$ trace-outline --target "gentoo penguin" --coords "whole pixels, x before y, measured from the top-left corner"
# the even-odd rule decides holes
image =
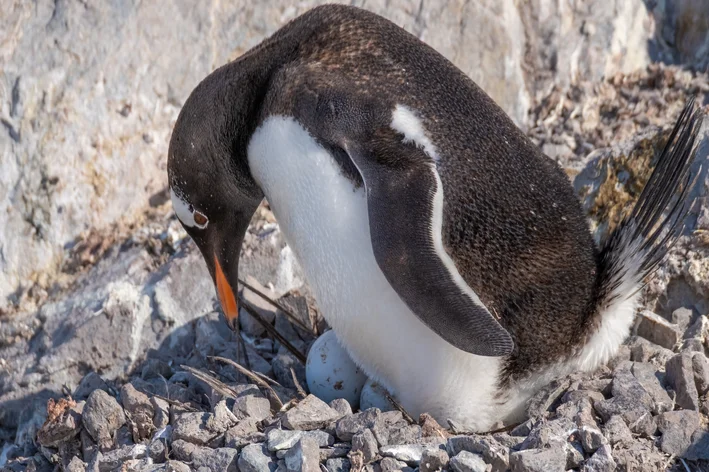
[[[687,106],[635,208],[601,248],[596,246],[573,188],[559,165],[542,153],[471,79],[431,48],[386,19],[353,6],[319,6],[294,19],[253,49],[207,76],[191,93],[176,121],[169,146],[168,173],[174,211],[199,248],[213,277],[226,319],[233,325],[237,318],[236,289],[240,248],[251,216],[265,196],[286,239],[300,263],[321,310],[342,345],[367,374],[387,388],[410,414],[430,413],[443,424],[450,418],[471,431],[486,431],[498,424],[523,420],[526,400],[551,379],[575,371],[590,371],[610,359],[629,332],[643,278],[651,271],[679,234],[686,214],[694,143],[702,117]]]

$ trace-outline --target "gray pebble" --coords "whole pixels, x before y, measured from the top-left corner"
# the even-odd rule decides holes
[[[169,415],[169,404],[165,401],[159,398],[155,397],[151,397],[150,400],[154,412],[153,421],[154,426],[158,429],[161,429],[167,426],[169,423],[170,416]]]
[[[699,395],[701,396],[707,394],[709,391],[709,360],[703,353],[699,352],[692,356],[692,363],[696,387]]]
[[[181,439],[199,445],[205,445],[212,439],[219,434],[225,431],[228,427],[221,422],[215,421],[215,415],[205,412],[185,412],[176,415],[173,425],[173,439]]]
[[[421,427],[417,425],[406,425],[402,427],[395,427],[390,429],[388,437],[388,443],[393,444],[406,444],[418,442],[422,437]]]
[[[135,444],[137,445],[125,446],[105,452],[101,456],[98,462],[99,472],[108,472],[120,467],[122,463],[130,459],[140,459],[148,457],[148,447],[142,444]]]
[[[311,394],[301,401],[294,407],[287,411],[282,418],[282,422],[285,427],[295,430],[311,430],[321,428],[329,423],[339,417],[339,413],[331,408],[323,401]]]
[[[265,445],[259,444],[251,444],[244,447],[241,452],[238,459],[238,467],[241,472],[276,472],[277,464],[269,453]]]
[[[660,374],[652,364],[635,362],[632,367],[632,373],[644,390],[648,393],[652,400],[651,412],[656,415],[672,409],[674,404],[672,400],[660,382],[659,378]]]
[[[510,466],[512,472],[564,472],[566,469],[566,454],[563,449],[554,447],[547,449],[530,449],[511,453],[509,458]]]
[[[307,436],[303,436],[292,448],[287,451],[284,458],[286,468],[288,472],[320,472],[319,462],[320,462],[319,448],[317,442],[313,439]]]
[[[491,464],[495,470],[507,470],[509,467],[509,449],[501,445],[493,438],[487,436],[467,435],[449,437],[446,445],[446,449],[450,457],[454,457],[462,451],[466,451],[482,455],[486,463]]]
[[[289,352],[285,352],[283,353],[279,353],[273,360],[271,364],[276,382],[277,381],[283,386],[290,389],[297,389],[291,372],[292,368],[298,382],[303,389],[307,385],[305,373],[305,366]]]
[[[438,449],[424,449],[419,468],[419,472],[435,472],[443,470],[449,464],[449,456],[444,450]]]
[[[381,413],[378,409],[374,408],[351,415],[345,416],[339,419],[336,424],[336,434],[338,438],[344,441],[351,441],[354,435],[374,426],[377,419]]]
[[[652,361],[662,365],[664,365],[668,359],[672,357],[674,354],[671,350],[658,345],[647,340],[641,337],[634,337],[629,344],[631,351],[631,360],[638,362],[648,362]]]
[[[588,453],[594,453],[599,448],[608,442],[600,430],[590,427],[584,427],[579,428],[578,432],[579,438],[584,450]]]
[[[697,389],[695,384],[692,357],[690,353],[683,352],[672,357],[666,364],[666,375],[667,381],[676,393],[676,403],[683,408],[689,410],[699,410],[699,402]]]
[[[269,400],[263,396],[259,391],[258,394],[243,394],[238,396],[235,400],[232,410],[237,419],[242,420],[247,418],[251,418],[257,421],[260,421],[271,416],[271,409]]]
[[[343,398],[333,399],[330,403],[329,401],[329,406],[339,413],[340,417],[350,415],[353,413],[352,408],[350,404],[346,399]]]
[[[612,416],[619,415],[623,418],[632,432],[643,435],[645,437],[651,437],[656,432],[656,424],[651,412],[640,403],[630,398],[620,397],[615,397],[595,404],[594,408],[606,423]]]
[[[530,432],[535,423],[535,420],[529,419],[526,421],[516,426],[510,433],[511,436],[526,437]]]
[[[462,450],[459,454],[450,459],[450,468],[455,472],[487,472],[487,465],[481,455]]]
[[[351,469],[351,465],[349,460],[344,458],[334,458],[326,460],[326,468],[328,472],[349,472]]]
[[[688,460],[695,460],[693,461],[701,460],[705,461],[709,460],[709,433],[707,433],[706,429],[701,427],[695,431],[692,437],[692,443],[684,455]]]
[[[103,390],[94,390],[89,396],[84,407],[82,415],[82,421],[86,430],[97,443],[102,451],[109,449],[113,442],[113,437],[116,432],[126,421],[124,411],[115,399]]]
[[[662,413],[658,418],[658,428],[662,435],[659,442],[660,449],[666,453],[682,457],[692,442],[692,436],[694,432],[699,426],[699,416],[696,411],[686,410],[679,410]]]
[[[693,313],[691,309],[682,307],[684,308],[679,308],[673,311],[672,316],[672,323],[674,323],[683,334],[686,331],[690,324],[693,316]]]
[[[277,451],[290,449],[292,447],[299,441],[303,434],[303,431],[280,430],[276,428],[269,431],[266,435],[269,451],[273,452]]]
[[[418,465],[421,460],[424,448],[424,446],[417,444],[403,444],[399,445],[391,445],[380,447],[380,452],[383,456],[392,457],[400,461],[405,462],[410,465]]]
[[[74,392],[73,396],[72,396],[75,401],[83,400],[87,399],[92,392],[96,390],[102,390],[108,393],[109,391],[109,385],[95,372],[90,372],[83,377]]]
[[[211,449],[206,447],[198,449],[193,455],[192,462],[192,467],[203,468],[212,472],[235,472],[238,470],[236,457],[238,453],[235,449],[227,448],[221,448]]]
[[[148,447],[148,454],[151,460],[158,463],[163,463],[166,459],[166,449],[165,442],[159,439],[151,441]]]
[[[141,373],[141,377],[143,380],[147,380],[155,378],[162,379],[170,379],[173,374],[173,369],[165,362],[159,359],[152,358],[145,360]]]
[[[185,462],[191,462],[194,452],[198,450],[199,446],[196,445],[181,439],[178,439],[171,442],[171,456],[178,460]]]
[[[612,451],[609,445],[605,444],[597,449],[595,453],[591,457],[584,465],[582,469],[583,472],[614,472],[616,469],[616,463],[613,458],[611,453]]]
[[[361,452],[365,464],[374,460],[378,452],[378,444],[374,435],[370,429],[365,429],[365,430],[354,435],[352,439],[352,452]]]
[[[121,388],[121,400],[128,420],[132,428],[133,437],[136,442],[149,438],[155,430],[153,420],[155,413],[153,405],[150,401],[149,397],[143,393],[136,390],[132,384],[128,383]]]
[[[677,325],[671,323],[664,318],[648,310],[644,310],[638,313],[638,322],[637,335],[668,349],[672,349],[682,338],[682,333]]]
[[[603,429],[605,435],[611,445],[614,445],[618,443],[625,444],[630,444],[633,440],[632,434],[626,423],[620,415],[613,416],[604,424]]]
[[[66,471],[69,472],[85,472],[86,470],[87,464],[78,457],[74,456],[71,460],[67,466]]]
[[[325,461],[331,458],[341,458],[346,457],[349,453],[351,449],[351,444],[347,443],[336,443],[329,447],[320,449],[320,454],[321,462]]]

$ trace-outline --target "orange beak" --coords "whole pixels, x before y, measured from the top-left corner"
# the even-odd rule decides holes
[[[215,266],[215,274],[217,289],[221,305],[229,326],[233,329],[235,329],[238,317],[238,307],[235,295],[223,271],[216,255],[214,256]]]

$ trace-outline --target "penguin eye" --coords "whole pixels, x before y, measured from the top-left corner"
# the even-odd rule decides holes
[[[199,228],[205,228],[208,222],[208,219],[204,214],[200,212],[195,210],[193,214],[193,217],[196,224]]]

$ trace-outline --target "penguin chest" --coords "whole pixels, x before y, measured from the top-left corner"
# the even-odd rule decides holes
[[[499,414],[494,399],[500,359],[468,354],[451,346],[422,323],[403,302],[385,278],[374,257],[370,234],[365,190],[348,180],[328,151],[319,145],[296,120],[285,117],[270,117],[255,132],[249,144],[248,156],[251,173],[266,195],[286,240],[300,262],[322,312],[343,346],[368,375],[388,388],[412,414],[429,412],[443,421],[451,417],[482,429]]]

